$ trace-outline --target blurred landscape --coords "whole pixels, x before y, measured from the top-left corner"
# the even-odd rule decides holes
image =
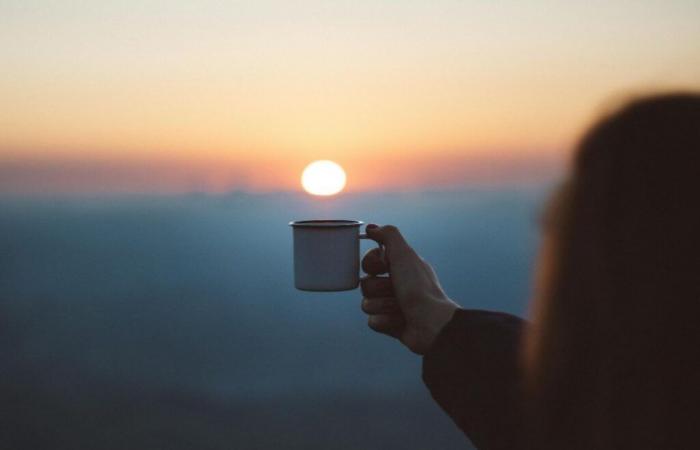
[[[622,103],[646,93],[700,89],[700,1],[687,0],[618,2],[330,1],[106,1],[4,0],[0,2],[0,364],[0,450],[357,449],[447,450],[470,448],[468,441],[433,401],[421,380],[421,359],[391,339],[371,332],[360,309],[360,291],[314,294],[293,289],[290,220],[334,218],[398,225],[416,250],[435,267],[448,294],[465,307],[526,313],[538,236],[538,218],[551,186],[568,170],[570,154],[587,127]],[[345,192],[330,199],[297,193],[303,169],[316,160],[331,160],[345,169]]]
[[[330,449],[468,449],[466,439],[432,400],[420,377],[420,359],[390,339],[371,333],[359,308],[360,291],[322,295],[293,290],[290,220],[314,218],[351,218],[399,225],[411,243],[435,267],[447,292],[463,306],[525,314],[538,235],[537,217],[548,192],[544,185],[525,188],[476,189],[447,192],[356,194],[321,200],[295,193],[210,195],[11,198],[0,199],[0,386],[2,447],[16,449],[185,449]]]

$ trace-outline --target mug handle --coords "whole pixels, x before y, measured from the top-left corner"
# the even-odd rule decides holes
[[[384,263],[385,261],[385,250],[384,245],[380,243],[375,241],[380,251],[380,258]],[[360,233],[359,235],[359,239],[363,239],[372,240],[366,233]]]

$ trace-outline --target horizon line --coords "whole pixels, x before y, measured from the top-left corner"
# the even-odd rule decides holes
[[[165,199],[170,198],[202,197],[211,198],[223,198],[239,196],[260,197],[291,196],[308,199],[309,201],[330,202],[347,198],[360,197],[375,195],[453,194],[476,192],[500,192],[516,190],[536,191],[550,189],[561,181],[561,177],[553,177],[547,180],[511,181],[487,183],[469,183],[453,186],[419,186],[408,188],[392,188],[357,190],[353,190],[329,196],[319,196],[307,193],[302,189],[272,189],[268,190],[237,188],[219,192],[202,190],[165,191],[149,190],[128,190],[120,191],[116,190],[94,191],[30,191],[0,192],[0,201],[63,199],[67,200],[161,198]]]

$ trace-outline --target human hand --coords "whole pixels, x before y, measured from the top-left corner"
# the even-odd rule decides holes
[[[459,306],[448,297],[443,290],[432,267],[419,256],[406,242],[397,228],[391,225],[381,227],[371,224],[366,227],[367,236],[384,246],[384,253],[379,249],[373,249],[366,253],[362,261],[362,269],[370,275],[362,279],[361,284],[363,294],[362,309],[368,316],[368,325],[373,330],[396,338],[412,351],[419,354],[425,354],[429,349],[443,327],[448,323]],[[377,275],[389,273],[388,277],[377,277]]]

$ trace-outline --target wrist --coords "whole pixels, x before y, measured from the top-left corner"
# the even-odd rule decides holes
[[[423,313],[424,321],[422,325],[423,345],[423,353],[428,351],[441,332],[452,319],[459,306],[449,298],[440,298],[425,303],[431,306]]]

